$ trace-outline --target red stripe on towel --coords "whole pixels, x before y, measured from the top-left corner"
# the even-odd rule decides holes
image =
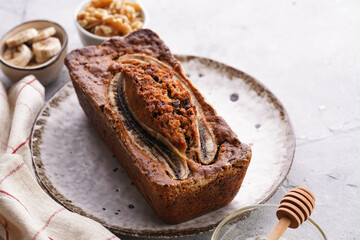
[[[17,92],[17,97],[18,97],[24,88],[32,83],[37,79],[35,78],[30,81],[25,83],[25,85],[21,87],[18,93]]]
[[[13,150],[12,154],[15,154],[20,148],[26,144],[30,137],[29,137],[15,149]]]
[[[7,178],[13,174],[17,171],[26,164],[24,163],[26,162],[24,162],[20,164],[15,168],[11,171],[5,176],[0,180],[0,184]]]
[[[105,240],[110,240],[116,238],[116,236],[113,236],[107,239]]]
[[[45,225],[45,226],[42,227],[36,234],[33,238],[32,240],[35,240],[42,231],[47,227],[54,216],[60,212],[66,209],[64,208],[62,208],[58,210],[53,213],[48,220]]]
[[[11,197],[21,204],[25,209],[29,214],[29,211],[28,210],[25,206],[19,199],[7,192],[2,190],[0,190],[0,194],[1,193],[5,194]]]

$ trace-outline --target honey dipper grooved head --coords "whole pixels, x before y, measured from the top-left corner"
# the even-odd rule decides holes
[[[307,189],[303,187],[297,187],[290,190],[284,197],[281,201],[278,209],[276,213],[278,219],[285,217],[289,218],[291,221],[290,228],[295,228],[299,227],[302,223],[308,219],[312,212],[315,206],[315,198],[313,194]]]

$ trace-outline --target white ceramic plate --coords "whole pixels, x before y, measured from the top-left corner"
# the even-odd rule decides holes
[[[72,83],[68,83],[55,94],[45,105],[34,124],[31,142],[34,166],[39,182],[48,192],[51,196],[70,210],[97,220],[113,232],[127,235],[147,237],[174,237],[195,234],[214,229],[219,222],[230,213],[247,205],[263,203],[271,197],[284,180],[290,169],[295,149],[295,138],[289,118],[281,104],[272,93],[256,80],[240,71],[213,60],[198,57],[186,56],[176,56],[182,63],[185,71],[194,84],[227,122],[237,134],[240,140],[252,146],[253,156],[247,173],[242,186],[236,198],[227,206],[187,222],[175,225],[169,225],[162,222],[154,213],[137,190],[103,141],[91,125],[80,106],[73,88]]]

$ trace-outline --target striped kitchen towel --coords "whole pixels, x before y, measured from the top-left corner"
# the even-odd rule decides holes
[[[3,83],[0,80],[0,200],[0,238],[5,240],[26,239],[38,240],[83,239],[116,239],[118,238],[100,224],[90,219],[69,211],[56,202],[43,191],[37,182],[33,170],[29,145],[29,140],[33,122],[44,103],[44,88],[34,76],[30,75],[15,84],[7,91]]]

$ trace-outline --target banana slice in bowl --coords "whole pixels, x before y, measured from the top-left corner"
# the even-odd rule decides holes
[[[34,38],[38,35],[38,31],[34,28],[29,28],[24,30],[23,30],[11,37],[6,40],[6,43],[8,47],[15,47],[28,41],[33,39]]]
[[[8,63],[21,67],[26,67],[32,58],[33,56],[33,54],[31,50],[27,45],[23,44],[20,45],[15,47],[7,48],[3,55],[3,57]]]
[[[63,63],[67,50],[68,37],[66,31],[57,23],[45,20],[36,20],[32,21],[26,22],[13,28],[0,39],[0,68],[9,79],[15,82],[27,75],[32,74],[43,84],[46,85],[55,80],[63,67]]]
[[[43,40],[36,42],[32,44],[33,54],[34,52],[36,62],[41,63],[43,63],[47,61],[52,57],[56,55],[60,50],[61,48],[61,44],[58,38],[52,37],[50,37]]]
[[[31,41],[32,43],[35,42],[43,40],[53,36],[56,34],[56,29],[53,27],[48,27],[43,29],[42,29],[38,31],[38,35],[34,37]]]

